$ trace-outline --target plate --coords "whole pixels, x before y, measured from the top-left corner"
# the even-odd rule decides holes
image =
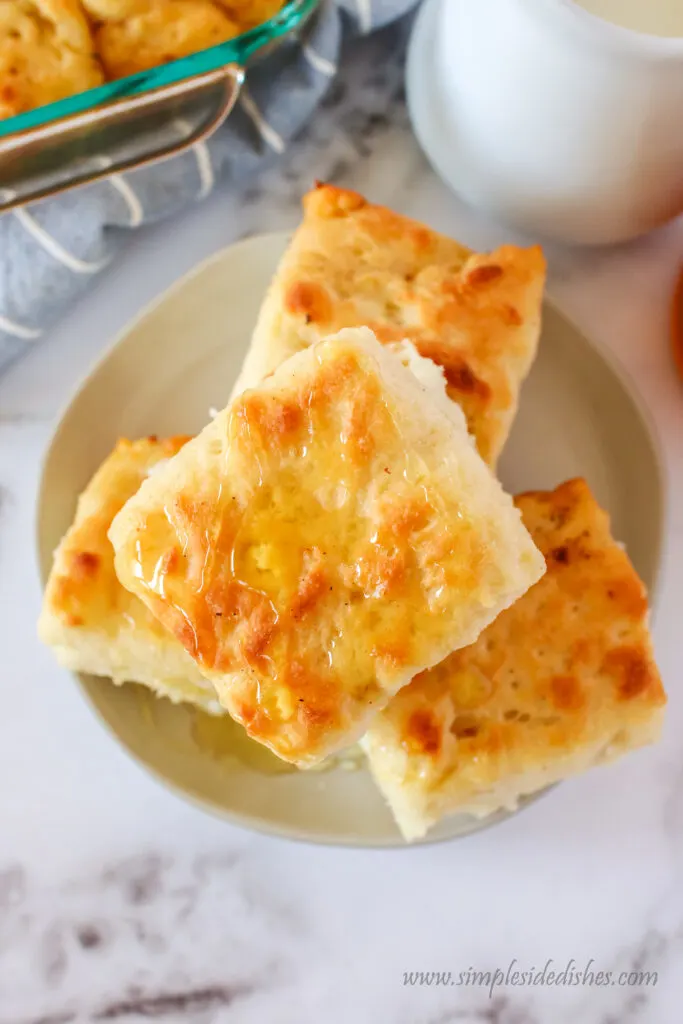
[[[118,438],[197,432],[208,422],[210,408],[225,405],[242,363],[262,298],[286,245],[287,234],[251,237],[215,255],[178,283],[123,332],[82,385],[61,418],[45,459],[38,509],[38,549],[43,582],[49,572],[53,551],[73,519],[77,497]],[[298,772],[249,740],[236,724],[157,699],[140,686],[116,687],[106,680],[82,675],[75,677],[97,714],[127,751],[173,791],[236,823],[266,832],[321,843],[373,846],[405,845],[382,798],[361,761],[338,761],[329,770]],[[552,306],[546,306],[539,355],[523,391],[520,411],[499,469],[509,491],[552,487],[574,475],[585,475],[600,501],[612,514],[615,535],[625,543],[635,566],[652,593],[656,585],[662,533],[663,485],[654,436],[629,384],[607,358]],[[424,841],[431,842],[467,834],[508,817],[505,811],[481,821],[458,814],[440,823]]]

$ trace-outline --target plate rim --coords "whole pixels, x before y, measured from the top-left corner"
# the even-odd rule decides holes
[[[481,820],[474,832],[438,836],[429,833],[417,841],[406,842],[397,830],[395,840],[365,839],[361,836],[330,836],[321,831],[314,834],[295,826],[282,826],[259,815],[249,815],[221,807],[178,784],[132,750],[97,705],[86,681],[87,674],[64,668],[79,690],[95,719],[132,761],[159,784],[179,798],[217,819],[262,835],[307,845],[355,849],[397,850],[424,847],[465,839],[512,819],[545,796],[560,783],[526,796],[515,811],[499,811]],[[213,252],[179,277],[149,302],[116,333],[81,376],[54,418],[51,431],[40,460],[34,512],[34,554],[42,595],[49,572],[50,553],[44,551],[43,533],[45,520],[47,469],[72,407],[120,345],[164,304],[214,265],[239,248],[277,243],[284,246],[292,234],[290,230],[249,235]],[[592,350],[616,379],[641,421],[651,450],[659,488],[659,508],[657,536],[653,538],[653,576],[648,595],[652,620],[656,617],[669,533],[669,489],[668,468],[658,427],[631,375],[611,349],[602,342],[587,335],[546,292],[543,304],[569,326],[586,350]]]

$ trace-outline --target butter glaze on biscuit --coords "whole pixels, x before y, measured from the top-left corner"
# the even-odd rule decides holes
[[[545,566],[512,504],[474,449],[459,408],[436,390],[428,392],[367,330],[346,331],[291,358],[257,389],[246,392],[145,483],[114,520],[110,531],[118,577],[184,645],[217,690],[222,704],[256,738],[281,757],[304,767],[351,743],[364,732],[371,717],[419,670],[434,664],[452,650],[474,640],[482,628],[538,578]]]

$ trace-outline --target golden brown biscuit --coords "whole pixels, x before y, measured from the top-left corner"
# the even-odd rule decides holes
[[[282,758],[306,767],[356,740],[371,718],[412,675],[468,642],[539,577],[545,566],[511,501],[479,457],[467,433],[461,410],[437,390],[427,392],[393,354],[386,351],[366,328],[344,332],[294,356],[257,389],[244,393],[140,488],[113,521],[110,531],[118,579],[181,641],[216,688],[223,706],[256,738]]]
[[[90,17],[93,21],[120,21],[140,11],[140,0],[82,0],[83,6]]]
[[[87,4],[93,16],[106,18],[95,29],[96,44],[108,77],[116,79],[166,63],[216,45],[239,34],[239,28],[220,7],[208,0],[134,0],[122,0],[119,17],[113,16],[117,6],[116,0],[87,0]]]
[[[240,31],[246,31],[272,18],[283,6],[284,0],[216,0],[234,22],[240,27]]]
[[[406,839],[419,838],[444,815],[459,811],[483,816],[503,807],[514,808],[518,798],[582,770],[612,759],[657,737],[666,698],[654,660],[647,624],[647,595],[626,554],[610,535],[608,515],[597,504],[584,480],[565,483],[554,491],[523,494],[516,501],[528,530],[547,560],[547,572],[539,582],[483,632],[475,644],[450,656],[439,666],[416,677],[373,722],[363,742],[375,780],[386,797]]]
[[[4,119],[99,85],[104,81],[87,20],[77,0],[0,0],[0,118]]]
[[[181,645],[162,628],[144,604],[122,587],[115,574],[113,550],[106,534],[114,516],[152,470],[177,452],[188,439],[181,437],[160,441],[150,438],[132,442],[122,440],[96,473],[79,499],[74,522],[57,549],[52,570],[47,584],[39,626],[39,635],[44,642],[53,648],[60,663],[73,670],[110,677],[117,683],[129,681],[143,683],[174,702],[189,701],[214,712],[218,710],[215,692]]]
[[[504,246],[487,255],[474,254],[456,242],[383,207],[370,204],[359,194],[323,184],[304,197],[304,218],[278,268],[262,308],[247,359],[233,394],[255,384],[287,357],[326,335],[345,327],[368,325],[384,343],[410,340],[420,353],[444,367],[449,396],[462,406],[482,457],[493,466],[514,420],[520,386],[534,358],[540,330],[540,314],[546,266],[541,249]]]

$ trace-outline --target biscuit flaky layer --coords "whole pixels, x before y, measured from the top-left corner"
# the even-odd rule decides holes
[[[527,493],[515,500],[526,525],[548,564],[543,578],[484,631],[474,645],[453,654],[437,667],[416,677],[373,722],[363,744],[375,779],[386,797],[406,838],[418,838],[444,815],[457,811],[483,815],[504,807],[513,808],[518,798],[657,738],[666,698],[655,663],[647,622],[647,595],[626,554],[610,535],[609,520],[582,479],[569,481],[553,491]]]
[[[346,331],[293,357],[257,389],[246,392],[146,482],[115,518],[110,531],[118,577],[182,643],[215,686],[222,704],[250,733],[284,759],[305,766],[356,740],[373,716],[417,672],[473,640],[493,618],[537,580],[545,567],[512,503],[478,455],[466,431],[462,412],[441,392],[429,392],[366,330]]]
[[[122,587],[114,572],[114,553],[107,536],[112,519],[154,468],[177,453],[189,438],[179,437],[160,441],[153,437],[135,441],[121,440],[96,473],[79,499],[74,522],[57,549],[46,589],[39,625],[39,635],[44,642],[53,648],[59,661],[72,670],[110,677],[116,682],[140,682],[175,702],[187,701],[209,710],[216,710],[217,700],[213,688],[178,641],[163,628],[141,601]]]
[[[233,394],[255,384],[289,356],[325,336],[346,327],[369,325],[383,344],[410,340],[419,353],[443,367],[450,398],[461,405],[482,457],[493,466],[509,433],[516,410],[520,387],[534,359],[538,342],[546,264],[540,247],[522,248],[505,245],[488,254],[473,254],[463,246],[417,222],[369,202],[357,193],[322,184],[304,198],[304,218],[281,262],[260,313],[251,348]]]

